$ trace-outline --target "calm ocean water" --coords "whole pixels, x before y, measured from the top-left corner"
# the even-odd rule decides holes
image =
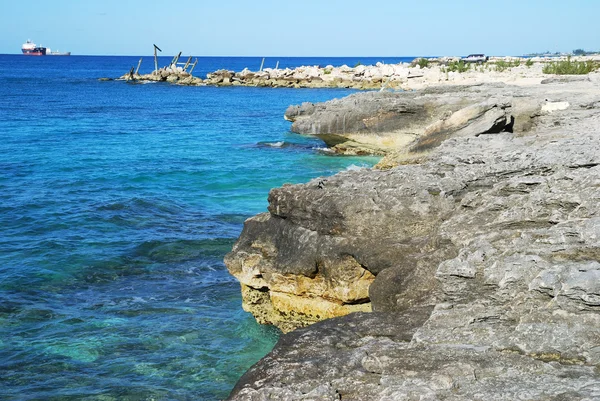
[[[139,57],[35,57],[0,55],[0,400],[212,400],[225,398],[241,374],[271,349],[279,335],[275,329],[258,325],[241,307],[239,284],[227,273],[222,260],[238,236],[246,218],[266,210],[268,189],[287,182],[296,183],[354,166],[371,166],[376,159],[327,156],[319,151],[320,141],[292,134],[282,116],[288,105],[309,101],[322,101],[347,95],[349,90],[301,90],[250,88],[181,87],[162,84],[133,85],[122,82],[99,82],[98,77],[118,77],[137,64]],[[405,59],[349,58],[279,58],[280,66],[363,64],[404,61]],[[195,76],[218,69],[259,69],[261,58],[201,58]],[[151,57],[146,57],[141,72],[152,70]],[[274,67],[276,59],[267,59],[264,67]],[[159,64],[167,64],[171,57],[164,57]]]

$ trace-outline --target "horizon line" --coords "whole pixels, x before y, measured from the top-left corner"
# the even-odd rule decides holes
[[[218,57],[229,58],[233,57],[240,58],[320,58],[404,58],[430,58],[453,57],[463,57],[458,55],[417,55],[419,56],[409,55],[405,56],[399,55],[345,55],[341,56],[315,55],[296,55],[292,56],[288,55],[208,55],[202,55],[198,56],[192,55],[192,57],[206,58],[211,57]],[[71,51],[71,56],[102,57],[153,57],[153,53],[147,54],[75,54]],[[521,57],[536,54],[534,55],[552,54],[565,55],[572,54],[569,52],[540,53],[530,53],[519,55],[512,55],[508,54],[500,55],[488,55],[491,57]],[[18,56],[23,55],[22,53],[0,53],[0,56]],[[167,54],[168,55],[160,55],[157,57],[173,57]],[[182,56],[189,56],[189,55],[182,52]]]

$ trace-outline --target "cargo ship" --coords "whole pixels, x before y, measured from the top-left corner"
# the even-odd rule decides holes
[[[25,44],[22,45],[22,52],[24,55],[41,56],[46,55],[46,48],[41,46],[38,46],[30,40],[27,40]]]

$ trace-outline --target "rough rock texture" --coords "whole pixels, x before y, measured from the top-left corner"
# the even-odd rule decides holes
[[[445,88],[442,93],[414,92],[391,93],[381,92],[362,93],[320,104],[305,103],[300,106],[290,106],[285,113],[285,118],[292,122],[292,132],[317,136],[338,153],[351,154],[385,154],[391,151],[409,150],[413,152],[420,152],[437,145],[450,136],[475,136],[485,133],[512,130],[512,105],[509,99],[503,98],[501,87],[489,86],[485,92],[473,87],[459,87]]]
[[[475,151],[475,142],[463,142],[470,145],[445,146],[430,162],[387,172],[379,171],[346,172],[327,179],[317,179],[305,185],[274,188],[269,197],[269,212],[248,220],[240,239],[226,259],[228,270],[243,283],[244,308],[254,314],[261,323],[273,323],[285,331],[326,318],[372,309],[371,301],[375,301],[379,310],[435,303],[435,290],[440,282],[432,273],[440,262],[461,251],[449,239],[439,236],[440,223],[456,212],[456,198],[438,195],[459,192],[466,184],[462,175],[441,173],[448,162],[437,160],[442,156],[463,158]],[[486,127],[498,120],[499,108],[489,105],[516,104],[524,113],[515,113],[514,127],[528,126],[547,131],[557,124],[565,124],[595,113],[597,90],[595,84],[587,83],[588,90],[555,93],[558,88],[548,85],[540,98],[513,88],[520,97],[506,97],[502,103],[492,99],[461,109],[440,123],[446,127],[459,125],[454,121],[468,121],[469,125],[454,132],[455,137],[475,138],[463,134],[480,126],[486,120]],[[431,130],[437,134],[425,135],[415,142],[418,146],[433,149],[446,138],[441,130]],[[369,109],[375,114],[386,98],[394,105],[398,97],[361,94],[359,98],[367,104],[369,99],[378,105]],[[504,143],[508,137],[522,140],[523,130],[510,137],[505,133],[496,133],[499,149],[509,149]],[[474,175],[481,167],[468,162],[464,174]],[[425,96],[446,96],[448,92],[431,89]],[[488,87],[492,91],[503,90],[506,95],[510,87]],[[479,97],[485,86],[470,89]],[[537,130],[524,137],[535,138]],[[451,93],[468,93],[466,88]],[[398,296],[398,288],[403,288],[403,296]],[[480,118],[491,113],[491,119]]]
[[[283,336],[272,353],[250,370],[232,391],[231,400],[518,400],[600,400],[600,106],[596,83],[579,83],[548,85],[533,129],[527,135],[507,132],[445,140],[420,164],[401,166],[385,171],[361,170],[271,191],[269,213],[250,219],[226,264],[237,278],[249,271],[264,278],[263,287],[252,290],[269,294],[271,275],[284,274],[288,283],[308,277],[342,277],[345,264],[358,265],[374,276],[368,298],[375,313],[350,315],[315,324]],[[291,325],[305,325],[300,313]]]
[[[567,89],[560,93],[560,101],[554,98],[559,83],[568,82],[558,78],[548,80],[548,85],[523,88],[501,84],[435,87],[415,92],[385,93],[361,93],[319,104],[305,103],[299,106],[289,106],[284,117],[293,122],[291,131],[315,136],[321,139],[338,154],[369,154],[388,155],[380,166],[391,167],[410,159],[421,156],[451,137],[478,136],[482,134],[504,132],[502,131],[524,133],[534,128],[538,116],[579,101],[583,91],[576,89]],[[584,80],[569,81],[578,88],[591,80],[587,75]],[[592,103],[593,94],[584,94]]]
[[[407,401],[428,400],[469,401],[480,400],[592,401],[600,398],[599,374],[597,368],[580,364],[567,364],[556,361],[545,362],[508,350],[496,350],[491,347],[456,343],[443,345],[433,344],[416,344],[411,339],[426,315],[424,310],[411,310],[411,313],[387,313],[355,314],[319,323],[283,336],[273,351],[244,375],[233,390],[229,400],[260,401],[264,400],[347,401]]]
[[[368,291],[375,276],[362,266],[352,254],[333,251],[342,245],[344,239],[330,236],[298,226],[291,220],[266,213],[245,221],[244,236],[237,242],[232,253],[226,256],[226,260],[229,270],[241,283],[245,310],[252,312],[260,323],[275,324],[285,331],[324,319],[344,315],[351,312],[371,310]]]
[[[195,77],[181,67],[170,65],[161,68],[148,74],[136,74],[132,71],[118,78],[120,80],[125,80],[131,82],[167,82],[172,84],[189,85],[202,85],[203,81],[201,78]]]

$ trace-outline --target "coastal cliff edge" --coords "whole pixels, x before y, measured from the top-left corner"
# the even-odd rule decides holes
[[[418,400],[514,400],[591,400],[600,398],[600,99],[600,87],[595,79],[583,82],[553,83],[526,88],[499,85],[446,89],[431,88],[418,94],[359,94],[341,101],[363,105],[355,113],[368,113],[378,121],[359,135],[389,136],[413,130],[412,140],[391,141],[384,154],[393,156],[382,169],[361,169],[271,190],[268,212],[247,220],[240,238],[226,258],[227,269],[241,281],[244,305],[260,322],[274,324],[286,331],[273,351],[244,375],[231,394],[230,400]],[[324,105],[301,106],[290,113],[295,125],[303,117],[304,128],[317,135],[338,135],[330,129],[342,114],[335,101]],[[361,114],[342,129],[352,133],[367,116]]]

